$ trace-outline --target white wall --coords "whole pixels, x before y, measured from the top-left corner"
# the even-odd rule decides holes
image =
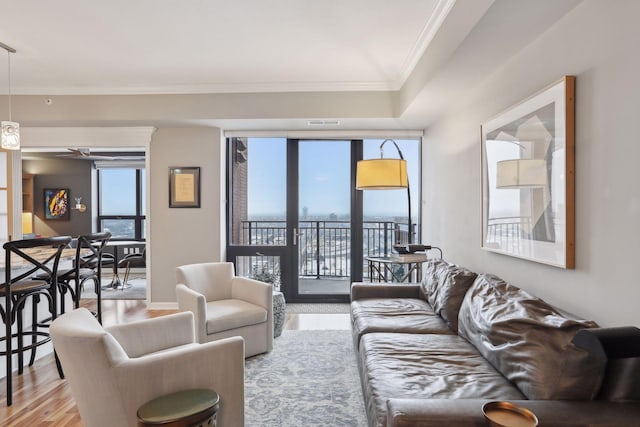
[[[640,155],[638,123],[640,119],[640,33],[637,29],[640,12],[640,2],[631,0],[611,2],[586,0],[487,78],[442,119],[426,129],[423,155],[424,203],[423,208],[424,242],[441,246],[447,259],[476,271],[493,273],[557,306],[599,322],[602,326],[625,325],[640,325],[640,280],[634,273],[640,258],[640,169],[636,166]],[[481,250],[480,124],[512,105],[559,79],[564,75],[576,75],[576,270],[565,270]]]
[[[224,205],[224,192],[222,192],[222,167],[220,130],[216,128],[160,128],[154,133],[150,146],[150,211],[152,215],[151,227],[147,234],[151,241],[150,254],[151,270],[150,285],[152,308],[160,308],[164,302],[169,306],[175,306],[175,267],[187,263],[221,261],[224,237],[221,233],[223,219],[220,207]],[[168,183],[168,170],[169,166],[182,166],[201,167],[201,208],[169,208]]]

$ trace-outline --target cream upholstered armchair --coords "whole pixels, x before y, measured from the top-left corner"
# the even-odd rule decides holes
[[[176,291],[179,310],[194,312],[197,340],[202,343],[239,335],[245,339],[245,358],[269,351],[273,349],[273,296],[271,284],[247,278],[235,276],[233,263],[228,262],[213,262],[179,266],[176,271],[177,281]]]
[[[50,328],[51,337],[84,425],[88,427],[137,426],[137,410],[142,404],[156,397],[182,390],[196,388],[210,388],[220,395],[219,423],[225,426],[244,426],[244,371],[243,340],[238,337],[205,344],[195,343],[193,317],[191,313],[180,313],[119,325],[104,329],[87,309],[81,308],[67,313],[54,320]]]

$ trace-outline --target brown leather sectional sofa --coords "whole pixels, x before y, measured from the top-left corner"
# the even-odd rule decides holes
[[[475,273],[442,260],[432,260],[425,264],[422,284],[379,284],[353,283],[351,290],[351,310],[352,330],[369,426],[486,426],[481,407],[484,403],[493,400],[507,400],[531,409],[538,417],[540,426],[640,426],[640,329],[634,327],[600,328],[594,322],[578,318],[554,307],[493,275]]]

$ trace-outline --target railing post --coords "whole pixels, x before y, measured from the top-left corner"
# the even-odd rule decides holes
[[[388,254],[388,240],[389,224],[388,222],[384,222],[384,256],[386,257]]]
[[[319,221],[316,221],[316,279],[320,279],[320,228]]]

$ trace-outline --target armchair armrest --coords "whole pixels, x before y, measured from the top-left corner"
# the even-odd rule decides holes
[[[244,340],[240,337],[232,337],[203,344],[196,344],[189,346],[128,360],[114,367],[113,372],[123,402],[127,406],[126,411],[132,415],[131,426],[136,424],[136,412],[139,406],[151,399],[180,390],[198,388],[206,388],[215,390],[220,397],[220,408],[217,416],[221,426],[243,426],[244,418]]]
[[[405,284],[380,284],[355,282],[351,286],[351,301],[368,298],[420,298],[420,285],[407,283]]]
[[[616,427],[630,427],[637,424],[637,420],[640,419],[640,402],[623,403],[600,401],[567,401],[515,400],[511,402],[531,410],[538,418],[540,426],[551,427],[595,427],[599,426]],[[483,399],[390,399],[387,403],[387,427],[440,427],[444,426],[459,427],[485,427],[486,423],[482,411],[482,405],[491,400]]]
[[[238,299],[258,305],[270,311],[272,310],[273,300],[273,288],[271,284],[244,277],[233,277],[231,283],[232,298]]]
[[[180,311],[188,311],[193,313],[197,340],[199,342],[206,342],[206,301],[204,295],[201,294],[183,284],[178,284],[176,287],[176,293],[178,305]]]
[[[170,348],[195,342],[194,329],[194,322],[192,313],[187,312],[167,315],[151,319],[147,319],[114,326],[104,329],[108,332],[117,340],[129,357],[135,358],[150,353]]]

